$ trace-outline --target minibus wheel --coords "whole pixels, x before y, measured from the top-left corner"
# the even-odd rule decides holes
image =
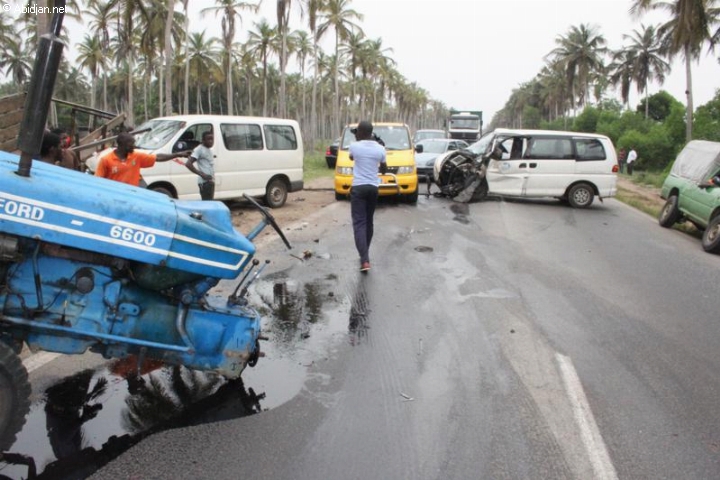
[[[288,193],[288,189],[286,183],[281,179],[277,178],[270,181],[266,188],[265,203],[271,208],[280,208],[285,204]]]
[[[584,183],[579,183],[571,187],[568,193],[568,201],[573,208],[584,208],[588,207],[593,203],[594,197],[594,191],[591,185]]]

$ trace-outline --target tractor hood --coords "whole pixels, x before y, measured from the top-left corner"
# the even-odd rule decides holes
[[[222,202],[176,201],[162,194],[114,181],[35,161],[29,177],[17,176],[19,156],[0,151],[0,233],[40,239],[47,242],[211,277],[231,279],[236,277],[255,252],[254,244],[234,229],[228,208]]]

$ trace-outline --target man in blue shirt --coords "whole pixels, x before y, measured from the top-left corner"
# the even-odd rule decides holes
[[[374,230],[373,219],[378,197],[378,187],[380,180],[377,172],[386,173],[387,169],[385,148],[372,138],[373,126],[369,121],[361,121],[356,128],[351,130],[357,141],[349,146],[350,159],[354,161],[352,188],[350,193],[351,211],[355,244],[360,257],[360,272],[366,272],[370,269],[369,250]]]

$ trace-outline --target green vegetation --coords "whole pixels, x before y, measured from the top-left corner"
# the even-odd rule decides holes
[[[447,118],[449,109],[412,79],[404,78],[390,46],[384,45],[382,38],[368,37],[362,30],[363,13],[353,9],[352,0],[278,0],[276,17],[270,20],[260,17],[260,0],[206,0],[195,2],[172,0],[67,0],[63,32],[67,46],[54,89],[54,98],[127,115],[127,125],[137,126],[152,117],[175,114],[214,114],[257,115],[297,119],[303,126],[305,145],[320,148],[322,139],[336,137],[346,119],[400,120],[416,128],[437,128]],[[20,92],[27,88],[35,55],[38,32],[45,33],[51,20],[50,15],[0,15],[0,42],[5,48],[0,54],[0,96]],[[48,122],[53,126],[70,127],[70,108],[55,105]],[[88,32],[80,42],[68,41],[68,31],[77,29]],[[204,30],[209,23],[222,24],[222,34],[215,38]],[[30,3],[45,11],[55,0],[39,0]],[[91,119],[82,114],[76,116],[80,125],[87,126]],[[202,4],[199,16],[190,6]],[[300,28],[289,28],[299,20]]]
[[[623,45],[615,49],[610,48],[599,27],[588,24],[573,26],[555,38],[556,47],[545,56],[545,64],[532,80],[523,83],[513,91],[503,108],[494,115],[489,127],[534,128],[602,133],[610,137],[618,149],[634,147],[639,156],[635,169],[653,172],[664,172],[685,143],[693,139],[720,141],[720,94],[705,105],[694,110],[691,78],[693,64],[699,61],[706,47],[712,48],[720,37],[720,11],[717,0],[630,0],[630,15],[637,21],[650,12],[662,12],[667,16],[661,24],[655,25],[640,23],[639,27],[623,35]],[[687,83],[685,105],[663,90],[650,96],[649,85],[656,83],[662,85],[671,70],[670,60],[677,57],[684,59]],[[629,105],[629,96],[633,86],[642,97],[634,112]],[[615,87],[622,103],[608,96],[611,87]]]
[[[304,181],[308,181],[317,178],[332,176],[334,171],[328,168],[324,155],[324,151],[320,152],[316,151],[306,151],[304,159],[304,164],[303,168],[304,172]]]

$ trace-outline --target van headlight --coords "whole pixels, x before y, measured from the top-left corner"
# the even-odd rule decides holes
[[[398,167],[397,174],[409,174],[413,173],[414,169],[414,167],[410,166],[400,166],[402,167]]]
[[[353,175],[353,168],[351,167],[338,167],[337,172],[341,175]]]

